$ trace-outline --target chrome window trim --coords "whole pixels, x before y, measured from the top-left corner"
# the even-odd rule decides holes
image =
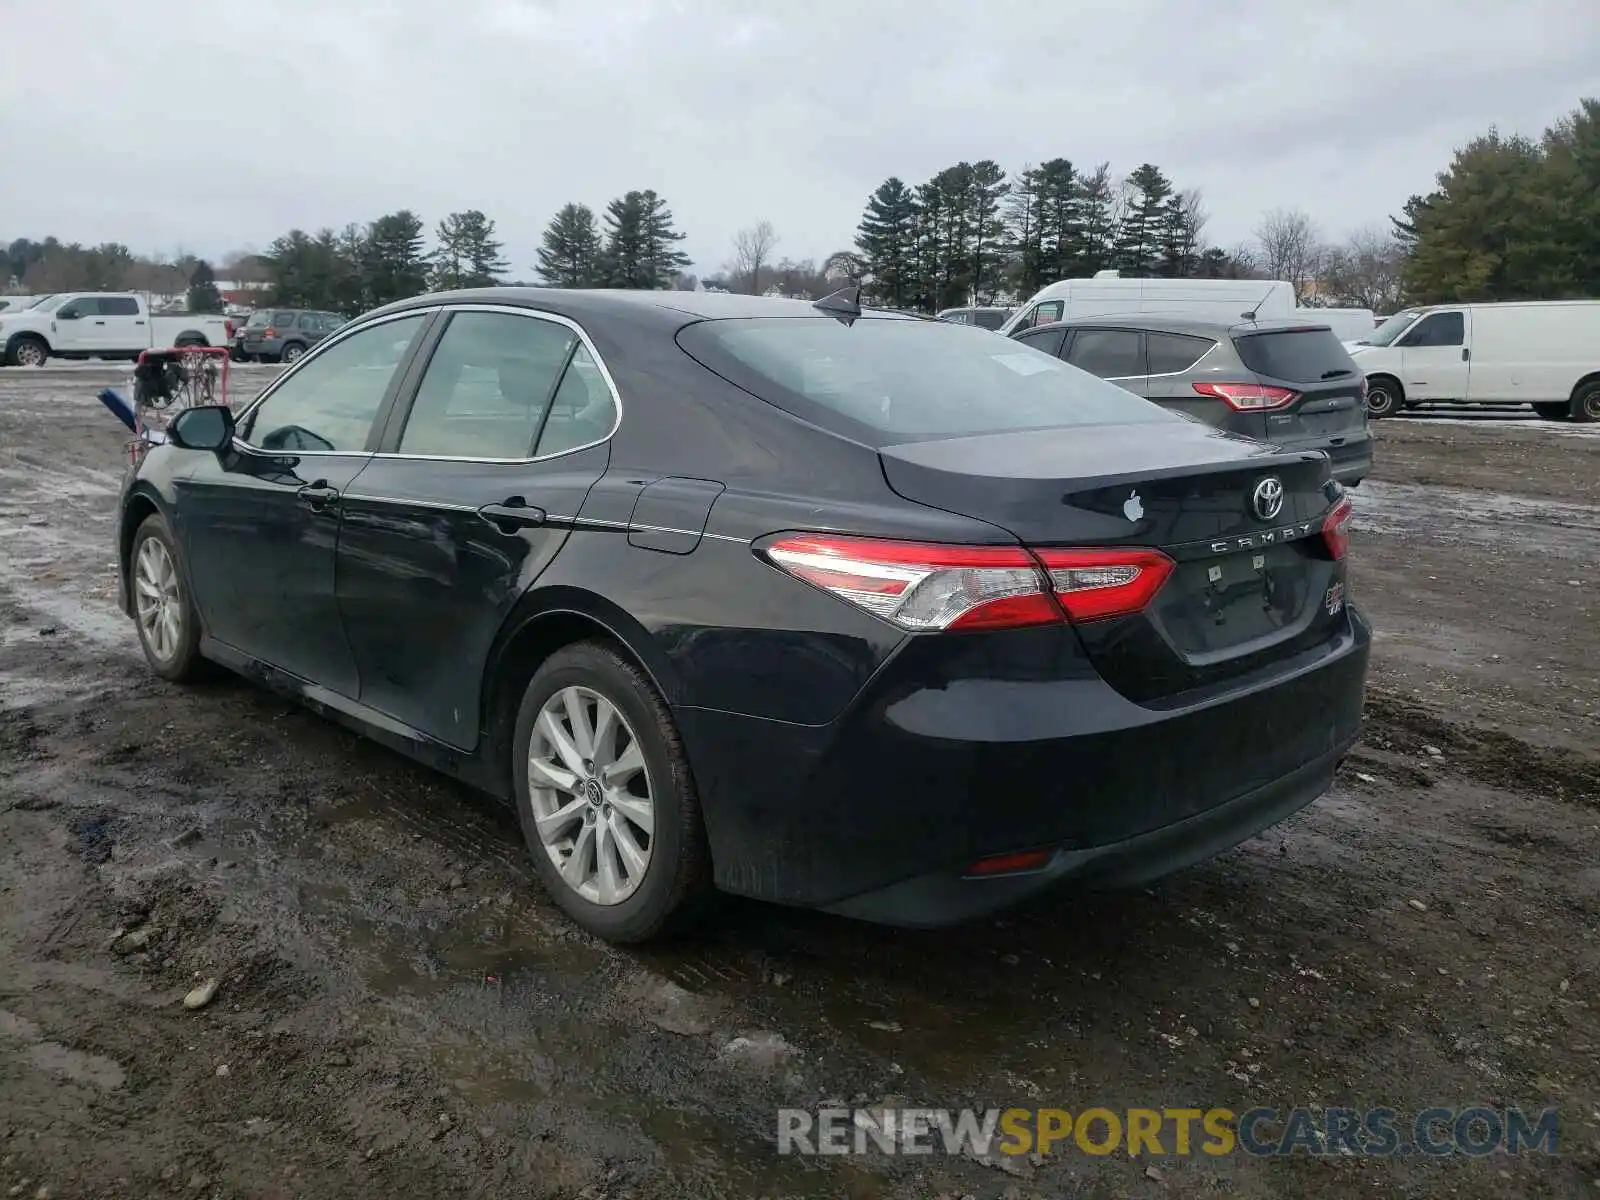
[[[1215,351],[1221,345],[1220,341],[1213,340],[1207,350],[1188,366],[1179,371],[1143,375],[1115,377],[1101,377],[1108,381],[1144,379],[1159,379],[1172,378],[1187,374],[1192,371]],[[1198,336],[1196,335],[1177,335],[1181,336]]]
[[[444,305],[432,305],[390,314],[364,322],[353,322],[317,342],[298,361],[272,381],[244,410],[235,421],[236,429],[252,418],[256,410],[300,371],[347,337],[398,320],[435,313],[443,309]],[[255,446],[236,434],[232,440],[235,449],[269,457],[338,456],[371,457],[366,449],[321,451],[317,450],[278,451]]]
[[[598,368],[613,400],[614,420],[611,428],[604,436],[583,444],[547,454],[528,457],[457,456],[438,454],[417,454],[398,451],[373,453],[373,458],[404,460],[456,462],[488,464],[527,464],[547,461],[593,448],[610,441],[620,428],[623,416],[620,392],[603,358],[583,328],[565,315],[510,305],[498,305],[489,303],[441,304],[441,309],[452,314],[464,312],[499,313],[546,321],[566,327],[575,334]],[[425,367],[419,386],[426,375]],[[448,327],[439,342],[448,334]]]
[[[698,531],[654,525],[549,513],[545,518],[547,523],[558,526],[570,526],[577,530],[611,530],[619,532],[643,531],[706,538],[742,545],[750,545],[750,539],[707,531]],[[341,497],[342,501],[372,504],[383,504],[421,508],[471,515],[477,512],[476,508],[451,502],[416,498],[407,498],[347,492]]]

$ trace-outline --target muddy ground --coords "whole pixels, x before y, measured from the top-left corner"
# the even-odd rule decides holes
[[[645,952],[618,951],[573,932],[531,881],[513,820],[473,794],[238,680],[187,690],[153,681],[113,600],[112,517],[124,438],[92,394],[121,370],[0,371],[0,1187],[7,1196],[1030,1197],[1089,1196],[1600,1195],[1600,489],[1600,429],[1427,415],[1378,425],[1378,470],[1358,494],[1354,595],[1378,627],[1366,736],[1331,794],[1282,828],[1148,891],[1110,896],[1060,895],[1003,919],[939,934],[899,932],[747,903],[725,903],[697,937]],[[998,1167],[950,1158],[803,1161],[774,1154],[775,1107],[895,1099],[931,1106],[1179,1106],[1558,1106],[1563,1117],[1558,1159],[1091,1158],[1075,1152]],[[181,998],[208,977],[221,982],[209,1007],[187,1012]],[[234,375],[245,393],[271,376],[259,368]]]

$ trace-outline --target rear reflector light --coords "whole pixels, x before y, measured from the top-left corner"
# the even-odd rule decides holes
[[[1032,850],[991,856],[979,860],[970,865],[963,874],[970,876],[982,876],[1032,871],[1044,867],[1053,855],[1051,850]]]
[[[1222,400],[1236,411],[1258,411],[1282,408],[1293,402],[1300,393],[1291,389],[1268,385],[1196,381],[1192,385],[1195,392]]]
[[[1064,614],[1078,622],[1137,612],[1148,603],[1174,568],[1171,560],[1157,551],[1145,549],[1041,550],[1033,553],[1019,547],[967,547],[815,534],[785,536],[766,548],[766,558],[784,571],[907,630],[922,631],[1012,628],[1061,622]]]
[[[1331,557],[1336,560],[1342,559],[1347,553],[1349,542],[1349,525],[1353,512],[1353,503],[1346,497],[1341,500],[1323,521],[1322,533]]]
[[[1128,614],[1143,609],[1156,594],[1173,570],[1173,561],[1159,551],[1142,549],[1108,550],[1039,550],[1038,554],[1048,571],[1056,597],[1070,618],[1076,621],[1087,621]]]

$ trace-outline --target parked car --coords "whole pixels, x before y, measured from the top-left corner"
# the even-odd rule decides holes
[[[1329,455],[1335,480],[1357,486],[1371,468],[1371,442],[1364,401],[1366,383],[1352,359],[1328,326],[1289,321],[1215,322],[1144,317],[1052,324],[1014,334],[1014,338],[1163,406],[1216,427],[1259,440],[1286,451],[1320,451]]]
[[[256,310],[236,333],[235,344],[237,355],[252,361],[293,363],[321,340],[347,323],[349,319],[341,314],[317,310],[275,308]]]
[[[1600,422],[1600,300],[1445,305],[1405,310],[1392,316],[1351,351],[1368,382],[1367,405],[1371,417],[1386,417],[1421,402],[1488,403],[1530,403],[1542,418]]]
[[[1012,310],[999,307],[970,307],[941,310],[937,315],[938,319],[952,323],[973,325],[990,330],[999,330],[1011,314]]]
[[[810,303],[723,294],[502,288],[413,298],[366,315],[315,347],[235,418],[225,407],[186,408],[131,469],[121,494],[117,547],[123,605],[158,676],[188,681],[211,659],[273,686],[399,750],[514,802],[538,875],[583,928],[618,941],[646,939],[710,888],[885,922],[930,926],[990,912],[1068,877],[1126,884],[1169,872],[1241,841],[1322,795],[1358,732],[1371,631],[1349,602],[1345,557],[1350,506],[1322,456],[1220,434],[1043,354],[935,321],[863,312],[854,288]]]
[[[1248,312],[1258,319],[1292,318],[1296,303],[1295,288],[1287,281],[1124,278],[1111,270],[1092,277],[1064,280],[1046,286],[1022,305],[1000,330],[1007,334],[1047,323],[1126,315],[1136,315],[1233,323],[1247,319]]]
[[[49,357],[72,359],[132,360],[145,350],[178,346],[227,346],[232,329],[224,317],[193,314],[152,316],[143,297],[132,293],[60,293],[17,313],[0,312],[0,343],[7,366],[43,366]]]

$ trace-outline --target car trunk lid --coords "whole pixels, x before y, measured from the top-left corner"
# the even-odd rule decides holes
[[[1158,549],[1175,564],[1164,584],[1141,612],[1076,623],[1086,649],[1104,677],[1130,697],[1144,702],[1237,676],[1329,636],[1342,615],[1342,569],[1321,537],[1324,521],[1341,493],[1321,452],[1284,452],[1186,419],[1153,424],[1089,426],[950,438],[880,448],[887,484],[906,499],[975,517],[1003,528],[1049,560],[1050,548],[1137,547]]]

